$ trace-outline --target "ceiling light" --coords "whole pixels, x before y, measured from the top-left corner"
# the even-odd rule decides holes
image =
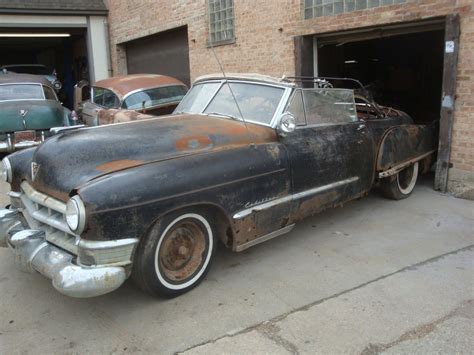
[[[68,37],[72,36],[68,33],[0,33],[0,37],[14,38],[18,38],[39,37],[47,37],[45,38],[52,37]]]
[[[356,60],[347,60],[343,63],[348,64],[356,64],[359,62]]]

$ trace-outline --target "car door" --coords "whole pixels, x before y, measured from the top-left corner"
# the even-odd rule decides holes
[[[337,89],[296,89],[289,106],[287,110],[295,116],[297,123],[296,129],[281,139],[287,150],[291,167],[291,174],[293,203],[291,218],[293,222],[318,212],[326,208],[337,205],[361,195],[369,190],[372,184],[375,156],[375,147],[369,131],[363,121],[359,121],[356,114],[353,94],[353,90]]]
[[[85,102],[82,109],[82,119],[86,125],[91,126],[96,126],[100,124],[98,117],[98,112],[102,109],[118,109],[120,106],[120,101],[116,95],[110,90],[103,88],[97,87],[93,87],[92,90],[91,99]]]

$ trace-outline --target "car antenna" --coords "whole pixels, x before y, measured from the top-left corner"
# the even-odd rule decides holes
[[[228,86],[230,92],[235,103],[241,118],[243,122],[247,132],[247,134],[250,139],[252,145],[256,144],[255,143],[251,134],[250,133],[246,122],[236,98],[228,80],[223,67],[218,57],[216,52],[215,52],[210,33],[209,34],[209,45],[216,60],[222,73],[225,80],[225,82]]]

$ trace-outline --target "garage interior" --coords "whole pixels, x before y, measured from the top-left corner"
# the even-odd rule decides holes
[[[136,74],[149,73],[167,75],[176,78],[180,80],[189,86],[190,82],[189,48],[188,43],[187,26],[183,26],[178,28],[141,38],[125,43],[125,47],[127,55],[127,74]]]
[[[358,79],[372,94],[377,103],[405,111],[418,123],[427,123],[440,119],[440,114],[443,74],[444,42],[444,27],[440,29],[423,29],[419,32],[406,33],[402,34],[388,33],[355,34],[351,36],[321,38],[317,40],[317,63],[319,76],[347,77]]]
[[[89,80],[88,57],[86,41],[86,28],[26,28],[15,29],[11,28],[1,30],[0,45],[2,49],[2,54],[0,58],[0,65],[23,64],[43,64],[51,71],[56,70],[57,76],[63,86],[58,95],[63,104],[72,110],[73,104],[73,90],[75,83],[83,79]],[[33,33],[35,37],[28,35]]]

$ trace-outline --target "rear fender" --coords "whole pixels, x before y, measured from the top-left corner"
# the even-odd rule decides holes
[[[380,145],[378,153],[376,169],[379,177],[385,177],[393,175],[407,166],[415,162],[427,157],[436,152],[437,148],[437,130],[435,124],[427,125],[416,125],[408,124],[391,128],[383,137]]]

